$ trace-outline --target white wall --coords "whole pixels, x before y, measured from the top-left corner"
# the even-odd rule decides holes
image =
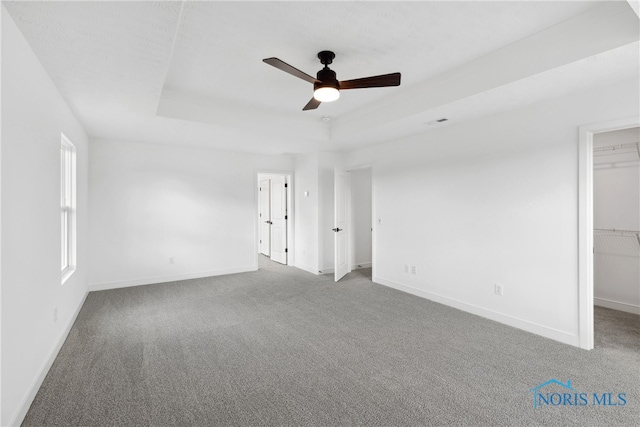
[[[344,155],[339,153],[323,152],[317,152],[297,156],[295,163],[294,191],[295,195],[295,251],[296,267],[315,274],[328,274],[334,271],[334,234],[331,229],[335,227],[334,222],[334,171],[336,167],[342,167]],[[305,196],[306,191],[309,195]]]
[[[65,337],[86,295],[88,265],[86,244],[88,217],[87,189],[88,146],[86,134],[2,5],[2,165],[1,169],[2,243],[1,335],[2,361],[1,369],[2,409],[1,425],[20,424],[37,390]],[[61,286],[60,255],[61,248],[60,227],[60,137],[62,131],[77,147],[77,271]],[[57,321],[54,321],[54,308],[57,308]]]
[[[335,189],[335,168],[341,168],[344,162],[342,153],[319,152],[319,167],[318,165],[320,201],[319,212],[319,267],[323,274],[333,273],[335,269],[335,257],[334,259],[335,247],[334,243],[335,233],[331,230],[336,227],[335,220],[335,209],[334,211],[335,199],[334,195]]]
[[[607,229],[640,230],[640,159],[636,148],[620,150],[594,153],[594,172],[593,176],[594,196],[594,228]],[[594,233],[594,293],[596,305],[627,311],[640,314],[640,243],[634,236],[617,236]],[[594,135],[594,148],[619,144],[636,143],[640,140],[640,128],[634,128],[611,132],[602,133]]]
[[[1,425],[3,420],[2,379],[2,317],[1,313],[2,301],[2,244],[0,244],[0,423]],[[1,115],[2,107],[2,83],[1,85],[2,77],[2,56],[0,53],[0,242],[2,242],[2,199],[1,195],[2,181],[2,119]],[[0,8],[0,44],[2,40],[1,36],[2,36],[3,27],[2,23],[4,20],[3,16],[6,12],[3,4]],[[0,46],[0,51],[1,53],[2,46]]]
[[[453,125],[409,138],[349,153],[348,164],[354,166],[365,164],[373,165],[374,210],[381,223],[374,222],[376,261],[375,281],[567,343],[578,345],[577,222],[577,156],[578,126],[638,115],[638,81],[630,80],[612,86],[558,99],[455,126],[455,117],[449,117]],[[404,273],[404,264],[417,265],[417,275]],[[504,285],[504,296],[494,295],[494,283]]]
[[[295,266],[316,275],[319,270],[318,249],[319,245],[318,236],[319,227],[318,223],[319,197],[318,152],[298,156],[295,160],[294,189],[295,240]]]
[[[335,172],[327,153],[320,153],[319,158],[319,167],[318,171],[319,177],[319,192],[320,196],[319,205],[319,221],[318,225],[319,247],[319,270],[324,274],[328,274],[333,273],[335,269],[334,248],[334,233],[331,229],[335,228],[334,209],[334,184]]]
[[[352,268],[357,268],[357,264],[366,267],[370,267],[372,262],[372,191],[371,168],[350,170],[350,212],[352,229],[350,234],[351,244],[351,248],[350,252]]]
[[[89,237],[90,260],[89,289],[100,289],[145,284],[253,270],[257,269],[256,259],[257,247],[257,199],[256,174],[258,170],[292,171],[292,160],[285,157],[223,152],[206,149],[168,146],[127,141],[92,140],[90,159],[90,211],[91,221]]]

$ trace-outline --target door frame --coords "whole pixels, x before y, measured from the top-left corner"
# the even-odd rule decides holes
[[[258,177],[258,184],[259,188],[258,199],[259,216],[258,227],[259,239],[258,243],[259,253],[271,257],[271,228],[269,225],[269,235],[265,238],[264,232],[265,223],[271,222],[271,185],[272,187],[271,178],[263,177]],[[266,209],[269,213],[265,216],[265,206],[263,206],[263,199],[266,193],[262,184],[266,182],[268,183],[268,206]],[[268,246],[268,250],[265,250],[265,246]],[[268,251],[268,255],[264,253]]]
[[[350,237],[352,218],[350,207],[351,187],[350,172],[342,168],[335,167],[334,172],[334,222],[333,220],[334,230],[334,281],[338,282],[347,274],[351,272],[352,268],[351,263],[351,251],[352,247]],[[341,245],[344,250],[343,256],[345,260],[344,265],[339,265]],[[342,222],[340,219],[342,212]],[[340,229],[341,225],[345,229]]]
[[[578,280],[579,348],[590,350],[594,348],[594,281],[593,273],[594,266],[593,247],[593,138],[595,134],[631,128],[640,126],[640,118],[636,116],[621,119],[582,126],[579,127],[578,160]]]
[[[375,182],[374,166],[370,163],[347,167],[345,169],[348,174],[354,171],[365,169],[369,169],[371,176],[371,214],[372,234],[371,245],[372,281],[376,282],[376,238],[377,230],[375,218],[376,218]],[[351,230],[353,227],[353,218],[351,210],[347,209],[347,221]],[[351,252],[354,248],[351,242],[347,245],[349,251],[348,256],[351,260]],[[349,186],[348,197],[351,202],[351,186]],[[351,272],[352,267],[350,264],[349,268]]]
[[[260,234],[259,225],[259,183],[262,175],[276,175],[285,176],[287,184],[287,265],[290,266],[294,265],[294,233],[295,229],[294,224],[295,220],[294,203],[293,197],[294,193],[293,188],[294,184],[293,179],[293,172],[289,171],[259,170],[255,170],[254,177],[254,267],[256,271],[259,267],[259,258],[260,254],[259,239]]]

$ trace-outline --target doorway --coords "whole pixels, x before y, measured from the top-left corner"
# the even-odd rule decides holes
[[[598,134],[640,127],[640,120],[637,116],[614,121],[584,126],[579,127],[578,164],[578,292],[579,314],[579,347],[586,349],[594,349],[594,304],[595,300],[594,279],[594,253],[596,249],[594,236],[598,231],[594,225],[594,138]],[[601,147],[606,147],[606,140]],[[602,228],[600,223],[597,228]]]
[[[350,212],[349,229],[349,258],[350,270],[354,270],[363,269],[362,273],[371,278],[372,274],[373,256],[373,214],[372,167],[349,170],[350,180],[349,214]]]
[[[286,265],[290,264],[290,250],[292,238],[291,185],[291,175],[279,173],[257,173],[258,198],[257,229],[257,251],[259,256],[264,256],[275,262]]]
[[[608,345],[616,347],[627,347],[636,343],[634,349],[640,349],[640,338],[638,334],[637,325],[640,319],[640,139],[640,127],[596,133],[593,139],[593,209],[594,305],[594,347]],[[631,327],[635,323],[636,328]]]

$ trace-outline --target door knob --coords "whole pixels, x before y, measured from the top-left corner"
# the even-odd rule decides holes
[[[337,232],[339,232],[343,230],[344,229],[337,228],[333,228],[332,231]]]

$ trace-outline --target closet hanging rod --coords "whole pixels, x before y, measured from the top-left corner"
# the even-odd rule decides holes
[[[594,153],[604,152],[609,151],[614,151],[626,149],[635,149],[639,156],[640,154],[640,142],[636,142],[632,143],[618,144],[600,147],[594,147],[593,149]]]
[[[640,233],[640,230],[632,230],[618,229],[612,228],[608,229],[602,228],[594,228],[595,233],[596,232],[607,232],[614,233],[631,234],[629,235],[634,236],[639,233]]]

